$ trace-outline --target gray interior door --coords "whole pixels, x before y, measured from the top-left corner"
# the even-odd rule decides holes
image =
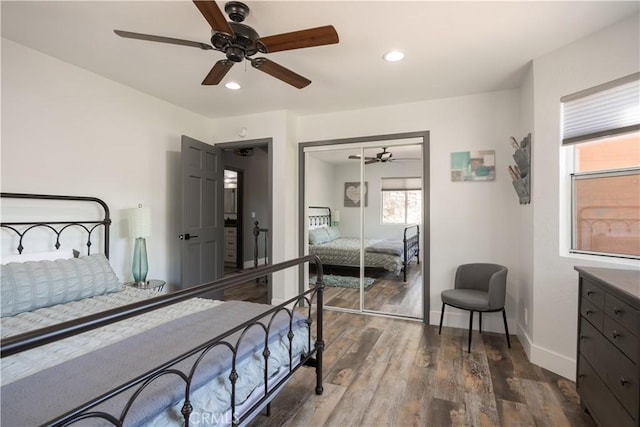
[[[182,158],[182,232],[179,236],[182,242],[181,253],[181,275],[183,288],[212,281],[223,277],[223,230],[223,167],[220,149],[183,135],[181,144]],[[221,295],[210,295],[215,298],[221,298]]]

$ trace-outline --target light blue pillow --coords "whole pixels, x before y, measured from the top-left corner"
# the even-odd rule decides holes
[[[326,228],[318,228],[309,230],[309,243],[313,245],[321,244],[329,241],[330,239]]]
[[[339,227],[333,227],[333,226],[326,229],[329,237],[329,240],[327,241],[332,241],[337,239],[341,237],[341,234],[338,228]]]
[[[0,281],[1,317],[11,316],[20,313],[54,305],[78,300],[121,290],[122,286],[104,254],[95,254],[90,256],[67,259],[35,261],[30,261],[21,263],[13,262],[0,266]]]

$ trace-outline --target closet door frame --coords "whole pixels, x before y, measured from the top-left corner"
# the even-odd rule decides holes
[[[430,300],[430,223],[429,219],[430,208],[429,131],[412,132],[349,138],[303,142],[299,143],[298,177],[299,197],[299,256],[306,255],[307,249],[305,235],[307,223],[307,210],[305,204],[306,198],[305,165],[306,159],[304,150],[310,147],[333,146],[337,149],[346,144],[362,144],[376,142],[391,141],[396,142],[405,139],[410,140],[418,138],[422,140],[413,143],[422,144],[422,170],[423,196],[421,236],[421,261],[419,265],[422,270],[423,296],[423,314],[422,319],[423,323],[429,324]],[[300,268],[299,273],[299,284],[300,291],[304,290],[306,273]]]

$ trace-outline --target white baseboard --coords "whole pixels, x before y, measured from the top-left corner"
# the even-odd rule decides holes
[[[571,380],[575,382],[576,368],[576,360],[550,350],[534,343],[520,323],[513,319],[506,318],[510,334],[516,334],[525,351],[530,362]],[[443,326],[458,328],[467,330],[469,326],[469,312],[446,307]],[[501,312],[483,314],[483,331],[498,333],[504,333],[503,321]],[[430,323],[433,325],[439,325],[441,311],[432,310],[430,313]],[[477,315],[474,315],[473,331],[477,331],[479,324]]]
[[[555,352],[534,343],[526,332],[526,331],[518,322],[518,336],[531,363],[535,364],[575,382],[577,364],[575,358],[571,358]]]

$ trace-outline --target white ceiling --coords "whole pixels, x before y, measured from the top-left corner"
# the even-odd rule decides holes
[[[638,12],[640,1],[615,2],[549,1],[536,2],[322,1],[246,1],[252,12],[245,22],[264,36],[330,24],[334,25],[340,37],[340,44],[267,54],[268,58],[312,80],[312,84],[303,90],[296,89],[242,63],[235,65],[223,81],[236,80],[244,86],[241,91],[231,91],[221,86],[200,86],[201,82],[216,61],[223,58],[223,53],[181,46],[120,38],[112,32],[117,29],[209,43],[210,27],[191,1],[3,1],[1,5],[2,36],[184,108],[212,118],[249,114],[275,110],[289,110],[300,115],[346,110],[456,96],[518,87],[525,67],[534,59]],[[386,63],[380,57],[390,49],[402,49],[407,56],[401,63]]]

